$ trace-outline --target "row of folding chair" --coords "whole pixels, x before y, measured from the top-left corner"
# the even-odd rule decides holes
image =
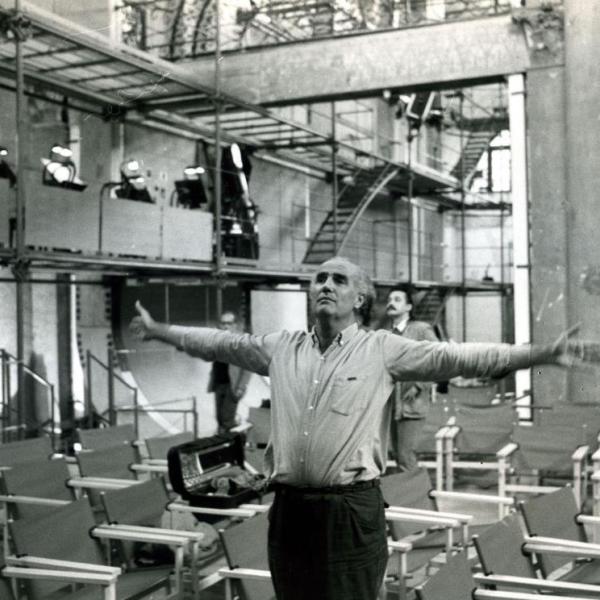
[[[514,600],[538,599],[541,593],[544,600],[562,598],[600,598],[600,546],[588,541],[583,526],[600,520],[580,515],[572,488],[562,488],[557,491],[520,504],[520,510],[524,520],[515,512],[501,521],[484,526],[472,536],[477,554],[474,558],[462,544],[448,548],[445,543],[441,543],[446,559],[436,564],[437,573],[428,572],[421,583],[415,587],[417,597],[423,600],[467,600],[472,598]],[[267,520],[265,515],[259,515],[221,532],[229,567],[221,569],[220,574],[227,579],[230,597],[237,595],[247,600],[263,600],[274,597],[267,564],[266,545]],[[392,499],[391,490],[401,493],[404,487],[395,485],[390,476],[384,486],[384,496],[388,502]],[[401,523],[402,507],[391,507],[386,514],[389,523]],[[455,521],[455,527],[469,519],[464,515],[439,514],[441,523],[446,519]],[[412,515],[420,517],[426,522],[427,509],[411,511],[405,507],[405,516]],[[402,554],[408,554],[418,547],[418,542],[404,542]],[[394,597],[403,598],[411,597],[408,589],[396,588]],[[548,512],[559,517],[548,520]],[[575,559],[582,559],[586,561],[570,564]],[[559,569],[563,570],[562,576],[556,576]],[[428,542],[432,548],[436,543]]]
[[[168,514],[201,515],[206,512],[224,518],[247,518],[265,509],[257,505],[245,505],[237,509],[223,510],[190,506],[180,500],[166,495],[162,479],[143,480],[148,465],[133,462],[138,459],[136,449],[124,429],[109,434],[118,445],[100,444],[101,449],[91,451],[87,448],[78,453],[75,459],[78,472],[74,473],[74,464],[68,464],[63,460],[49,460],[50,445],[47,439],[28,440],[12,445],[0,446],[0,461],[5,463],[2,500],[10,507],[10,516],[13,521],[24,521],[43,516],[50,510],[73,503],[81,490],[85,490],[87,496],[93,500],[96,514],[100,506],[111,525],[108,532],[106,522],[96,533],[101,536],[114,537],[116,524],[126,523],[127,533],[116,531],[121,536],[149,535],[141,523],[150,510],[161,512],[168,508]],[[180,436],[162,439],[149,444],[149,456],[165,456],[168,448],[188,440]],[[193,565],[197,564],[198,555],[206,556],[206,552],[199,552],[202,548],[199,537],[193,531],[189,534],[198,538],[191,546],[188,562]],[[182,537],[189,542],[187,534],[168,531],[167,534],[183,545]],[[188,577],[193,587],[199,585],[197,574],[192,573]],[[128,510],[128,517],[123,521],[123,514],[114,511],[120,507]],[[152,532],[152,536],[164,539],[165,532]],[[21,462],[33,456],[39,457],[34,461]],[[176,581],[180,580],[178,573],[182,569],[176,568]],[[181,517],[173,517],[177,522],[181,523]],[[110,504],[111,497],[117,499]],[[2,461],[2,451],[6,457]]]
[[[548,493],[569,482],[574,488],[578,504],[582,504],[586,497],[589,479],[593,470],[600,468],[600,453],[597,449],[600,430],[600,408],[593,406],[559,405],[540,410],[535,424],[519,424],[513,406],[500,404],[487,407],[458,407],[453,410],[449,422],[437,432],[438,448],[437,465],[442,465],[443,477],[437,472],[438,488],[453,490],[455,475],[462,470],[494,472],[499,495],[529,494]],[[600,479],[597,475],[596,480],[595,496],[600,498]]]

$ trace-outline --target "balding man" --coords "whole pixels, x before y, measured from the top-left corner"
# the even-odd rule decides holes
[[[506,344],[455,344],[407,339],[384,330],[369,331],[357,324],[367,325],[375,291],[364,271],[346,259],[334,258],[320,265],[310,285],[310,297],[315,323],[313,331],[283,331],[262,336],[229,333],[215,329],[178,327],[155,322],[138,303],[139,316],[132,321],[132,328],[141,338],[161,340],[205,360],[230,362],[250,371],[270,376],[272,436],[265,455],[266,475],[276,491],[271,509],[268,542],[270,568],[278,600],[369,600],[377,598],[388,559],[383,501],[378,480],[385,469],[391,404],[389,400],[395,382],[445,380],[458,375],[469,377],[499,377],[510,371],[540,364],[572,365],[581,362],[584,356],[597,360],[600,344],[572,344],[565,333],[556,343],[545,346],[514,346]]]

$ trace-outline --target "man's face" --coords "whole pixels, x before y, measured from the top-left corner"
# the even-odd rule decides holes
[[[388,317],[395,318],[408,316],[412,308],[412,304],[408,303],[406,295],[404,291],[392,291],[389,295],[387,300],[386,313]]]
[[[222,314],[219,324],[219,328],[226,331],[234,331],[236,324],[236,317],[231,313],[227,312]]]
[[[357,268],[349,262],[332,259],[321,265],[311,284],[310,295],[313,312],[316,317],[331,316],[344,319],[351,316],[355,309],[359,307],[364,300],[358,289],[358,275]]]

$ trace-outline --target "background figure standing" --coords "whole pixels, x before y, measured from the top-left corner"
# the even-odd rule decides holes
[[[236,418],[238,403],[245,394],[251,373],[235,365],[223,362],[215,361],[212,365],[207,392],[215,394],[215,408],[219,434],[225,432],[236,426]],[[232,311],[226,311],[220,316],[219,329],[230,332],[237,332],[238,328],[237,317]]]
[[[399,471],[407,471],[418,467],[416,452],[417,442],[422,431],[431,393],[431,384],[424,382],[403,382],[396,384],[392,394],[391,449]],[[386,314],[392,321],[392,333],[417,341],[439,341],[431,325],[425,322],[412,319],[411,315],[413,307],[412,296],[409,287],[397,286],[389,292],[387,301]]]

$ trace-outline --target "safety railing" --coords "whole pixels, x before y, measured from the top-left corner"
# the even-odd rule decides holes
[[[180,408],[162,407],[160,403],[153,403],[152,405],[142,406],[139,404],[135,404],[128,406],[119,406],[115,407],[115,413],[133,414],[136,436],[138,436],[139,419],[141,415],[150,415],[154,413],[161,415],[176,415],[178,414],[183,416],[183,432],[188,431],[188,416],[191,416],[193,437],[198,438],[198,420],[197,399],[194,395],[188,398],[178,399],[171,399],[164,402],[172,405],[187,400],[191,402],[189,408]]]
[[[87,383],[86,387],[85,408],[88,426],[91,429],[94,425],[94,418],[95,414],[93,400],[93,382],[92,365],[96,364],[107,373],[108,409],[97,416],[103,419],[110,425],[116,425],[117,419],[117,408],[115,404],[115,382],[119,383],[127,389],[132,395],[132,404],[135,408],[134,413],[134,427],[136,438],[139,432],[138,411],[138,388],[132,385],[114,371],[111,349],[108,353],[108,358],[106,363],[101,360],[89,350],[86,353],[86,377]]]
[[[28,366],[16,356],[4,349],[0,349],[0,365],[2,380],[1,392],[2,396],[2,424],[1,437],[3,443],[7,441],[9,434],[15,432],[19,438],[30,429],[34,429],[38,432],[48,432],[52,443],[52,448],[56,450],[57,417],[55,391],[54,385],[44,377]],[[29,421],[25,415],[24,395],[26,390],[22,389],[16,394],[17,406],[11,406],[12,388],[11,366],[15,366],[25,374],[44,387],[47,393],[47,412],[49,416],[48,421]],[[20,378],[18,373],[17,378],[17,389]],[[17,421],[13,425],[13,418]]]

